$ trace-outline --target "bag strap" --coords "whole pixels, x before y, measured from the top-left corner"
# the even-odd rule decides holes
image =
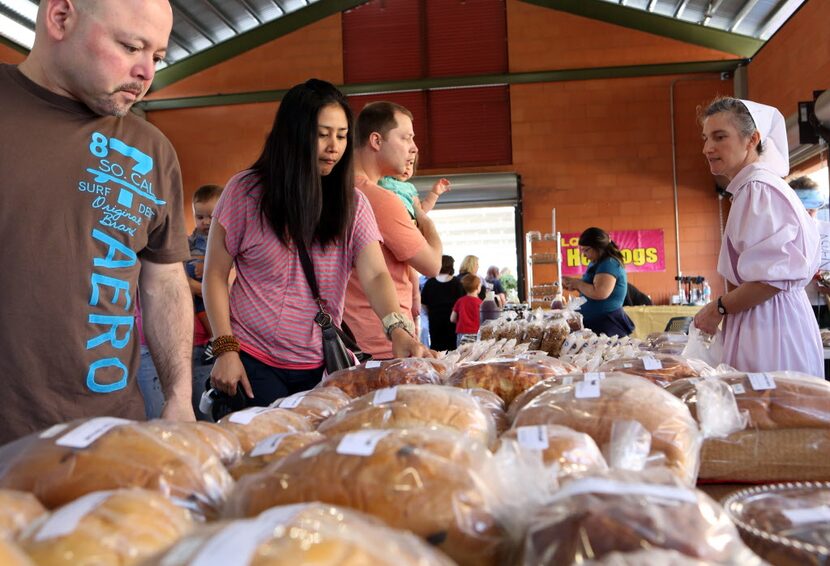
[[[298,242],[297,247],[299,258],[313,297],[318,306],[320,313],[328,314],[324,308],[325,302],[320,296],[316,278],[312,261],[303,243]]]
[[[329,313],[324,309],[325,302],[320,296],[315,275],[312,261],[303,243],[298,243],[297,248],[301,264],[313,296],[318,306],[319,312],[314,321],[322,328],[332,326],[346,347],[359,355],[364,355],[356,341],[350,334],[333,324],[333,319]]]

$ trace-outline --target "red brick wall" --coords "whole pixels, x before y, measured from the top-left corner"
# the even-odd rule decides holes
[[[509,0],[507,5],[508,13],[509,59],[511,72],[520,72],[580,68],[733,59],[734,55],[699,47],[674,40],[529,4],[518,0]]]
[[[26,56],[17,51],[4,45],[0,44],[0,63],[17,64],[23,61]]]
[[[798,101],[813,100],[812,91],[830,88],[830,37],[827,32],[827,24],[830,20],[830,2],[823,0],[808,0],[802,7],[768,42],[750,64],[748,68],[749,89],[749,99],[777,107],[785,117],[795,113]]]
[[[665,235],[667,272],[654,274],[632,274],[632,282],[661,301],[673,290],[676,265],[673,214],[669,89],[673,77],[659,77],[511,86],[512,165],[421,171],[425,174],[488,171],[514,171],[523,176],[526,230],[549,230],[550,208],[557,207],[560,231],[578,231],[594,224],[609,229],[663,228]],[[507,1],[510,71],[515,71],[723,59],[729,55],[511,0]],[[256,104],[213,108],[154,112],[148,117],[175,143],[181,161],[187,196],[201,183],[224,183],[229,176],[254,161],[273,120],[276,104]],[[342,53],[339,16],[334,16],[159,91],[156,96],[165,97],[286,87],[313,75],[342,83]],[[717,202],[709,175],[700,153],[700,138],[694,118],[694,107],[719,91],[731,93],[731,82],[678,82],[676,95],[682,271],[714,278],[715,292],[720,288],[714,272],[718,246]]]

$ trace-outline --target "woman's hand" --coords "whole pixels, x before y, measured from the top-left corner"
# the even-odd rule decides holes
[[[562,277],[562,285],[565,290],[572,291],[579,291],[578,285],[583,281],[579,278],[571,277]]]
[[[210,379],[212,387],[230,396],[235,396],[237,392],[237,386],[240,385],[248,398],[255,397],[238,353],[234,352],[226,352],[218,357],[210,374]]]
[[[391,334],[393,355],[397,358],[417,357],[420,358],[432,358],[436,357],[434,352],[426,347],[410,335],[407,331],[402,328],[394,328]]]
[[[717,305],[715,302],[711,302],[700,310],[694,318],[694,326],[701,331],[711,335],[716,334],[719,325],[724,316],[717,311]]]

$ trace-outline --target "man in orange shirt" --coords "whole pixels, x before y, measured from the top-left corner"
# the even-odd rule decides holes
[[[399,299],[399,312],[380,321],[370,306],[371,298],[366,296],[354,271],[347,286],[344,320],[353,333],[362,350],[371,354],[375,359],[387,359],[393,357],[387,334],[393,328],[402,325],[414,336],[412,317],[413,288],[409,274],[410,267],[429,277],[434,277],[440,269],[443,247],[434,224],[423,211],[416,198],[415,205],[415,224],[397,194],[378,186],[378,181],[385,176],[398,176],[404,173],[407,163],[413,160],[417,154],[411,113],[405,107],[389,102],[375,102],[366,106],[357,119],[355,138],[355,184],[366,196],[371,204],[383,239],[382,250]]]

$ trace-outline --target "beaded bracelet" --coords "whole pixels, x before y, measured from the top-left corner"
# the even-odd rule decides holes
[[[227,335],[223,336],[220,336],[214,339],[211,344],[212,346],[213,356],[218,357],[223,354],[231,351],[236,352],[240,352],[240,345],[238,340],[232,335]]]

